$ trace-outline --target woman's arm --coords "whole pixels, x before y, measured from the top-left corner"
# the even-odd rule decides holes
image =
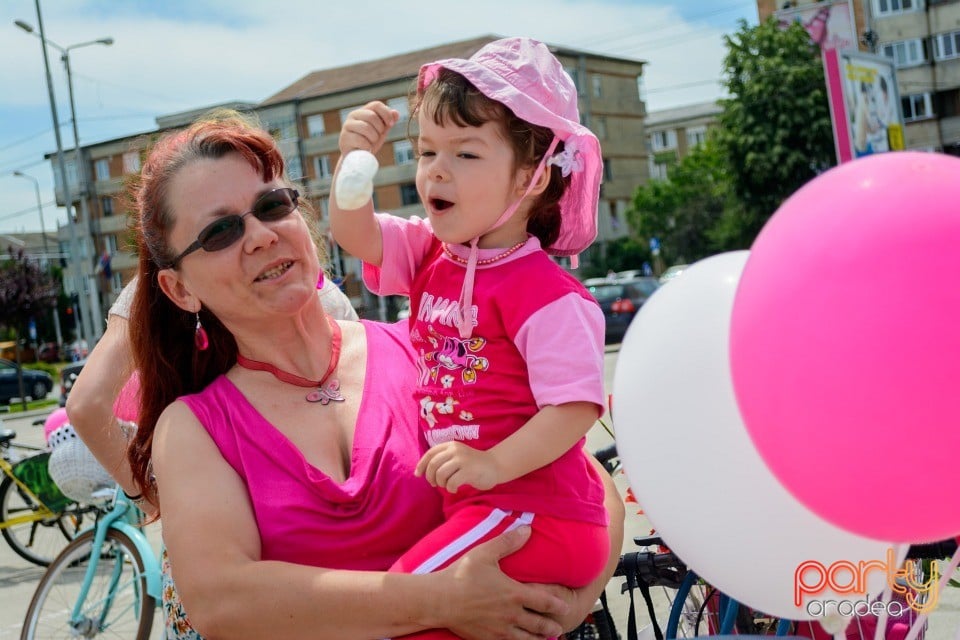
[[[80,437],[104,468],[120,485],[123,490],[130,495],[140,494],[133,479],[126,455],[128,438],[113,414],[114,403],[121,389],[132,373],[133,367],[129,343],[127,318],[110,314],[106,331],[90,354],[68,397],[66,407],[70,422]],[[152,517],[152,507],[145,502],[142,506]]]
[[[258,530],[244,483],[222,457],[215,444],[185,404],[174,403],[161,416],[154,436],[153,459],[162,511],[164,540],[170,555],[174,579],[191,622],[205,638],[303,638],[372,639],[397,636],[429,628],[449,628],[466,639],[552,637],[562,630],[549,616],[567,614],[569,607],[547,588],[517,583],[499,572],[496,560],[522,546],[528,531],[502,537],[476,549],[446,570],[426,575],[333,570],[262,560]]]

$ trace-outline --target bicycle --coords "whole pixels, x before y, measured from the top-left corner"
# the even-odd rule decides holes
[[[95,526],[82,531],[53,561],[41,579],[27,610],[20,638],[24,640],[44,640],[50,638],[92,638],[101,636],[141,640],[147,640],[150,636],[155,610],[161,603],[161,565],[141,528],[141,514],[118,487],[97,493],[95,498],[102,502]],[[112,498],[112,506],[106,508]]]
[[[14,442],[16,431],[0,428],[0,470],[3,474],[0,484],[0,533],[14,552],[21,557],[39,566],[48,566],[64,546],[71,541],[82,526],[84,517],[92,511],[91,506],[78,503],[63,495],[48,473],[47,464],[50,454],[45,448]]]

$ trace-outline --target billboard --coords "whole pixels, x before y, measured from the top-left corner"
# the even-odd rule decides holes
[[[823,52],[827,85],[834,131],[838,163],[875,153],[904,149],[903,124],[894,63],[890,58],[853,51],[840,51],[833,50]]]

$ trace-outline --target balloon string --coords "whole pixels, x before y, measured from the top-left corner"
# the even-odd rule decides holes
[[[886,605],[890,600],[892,593],[891,587],[888,582],[880,597],[880,602],[884,605],[881,609],[880,613],[877,619],[876,627],[874,636],[874,640],[884,640],[885,636],[887,620],[889,616],[889,613]],[[895,557],[901,557],[903,546],[894,546]]]
[[[949,582],[960,563],[960,545],[954,554],[949,565],[943,572],[940,581],[937,586],[937,594],[941,594]],[[904,640],[915,640],[921,631],[929,614],[925,612],[919,615]],[[960,633],[958,633],[958,638],[960,638]]]

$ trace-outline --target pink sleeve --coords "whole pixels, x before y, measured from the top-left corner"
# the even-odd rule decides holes
[[[531,390],[539,407],[577,401],[593,402],[599,406],[602,416],[606,403],[603,383],[605,321],[599,306],[575,293],[570,293],[541,308],[528,319],[517,333],[515,342],[527,364]]]
[[[382,264],[379,268],[364,262],[363,267],[363,280],[369,290],[377,295],[409,295],[414,276],[422,261],[433,239],[432,230],[428,221],[415,216],[408,219],[388,214],[378,214],[376,218],[380,226],[383,248]]]

